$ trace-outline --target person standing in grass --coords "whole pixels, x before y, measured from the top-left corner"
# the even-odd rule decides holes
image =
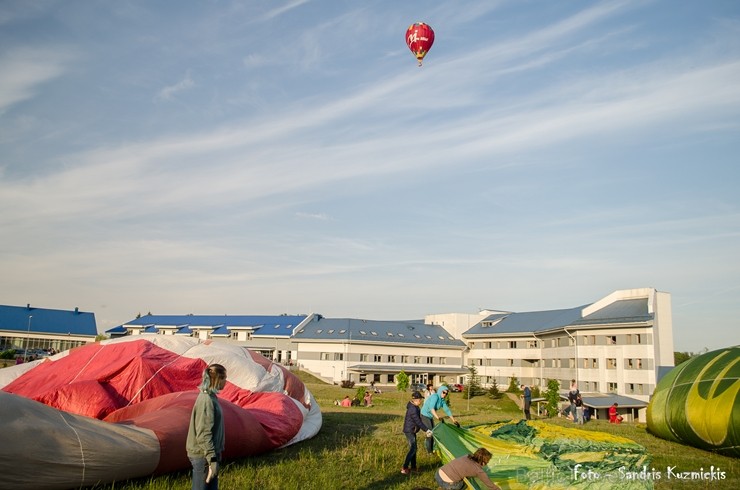
[[[523,392],[522,396],[523,400],[523,410],[526,420],[531,420],[531,411],[530,413],[531,405],[531,398],[532,400],[531,390],[528,385],[521,384],[521,388]]]
[[[435,474],[435,479],[437,483],[442,490],[462,490],[466,485],[464,478],[477,478],[486,488],[494,490],[500,490],[500,487],[491,481],[483,467],[487,465],[491,458],[491,454],[486,448],[479,448],[475,453],[462,456],[455,459],[440,468]]]
[[[449,387],[443,384],[437,391],[426,399],[421,410],[421,417],[423,422],[427,429],[433,429],[434,425],[434,420],[441,420],[445,417],[440,415],[439,410],[443,410],[453,423],[459,427],[460,425],[452,415],[451,411],[446,402],[446,397],[449,396]],[[425,444],[427,452],[431,454],[433,450],[434,439],[430,437],[426,439]]]
[[[203,374],[199,393],[192,410],[186,443],[186,451],[193,467],[192,476],[192,490],[218,490],[218,481],[219,465],[225,445],[225,435],[223,414],[216,394],[224,388],[226,380],[226,370],[221,364],[211,364],[206,369]]]
[[[422,422],[419,408],[423,400],[423,395],[418,391],[413,391],[411,399],[407,404],[406,413],[404,420],[403,432],[406,437],[409,447],[408,451],[401,469],[401,474],[408,474],[412,471],[417,471],[417,441],[416,436],[418,431],[423,431],[428,439],[432,437],[432,431],[425,426]]]

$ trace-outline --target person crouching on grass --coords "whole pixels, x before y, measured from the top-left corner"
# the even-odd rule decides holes
[[[498,486],[490,480],[483,467],[487,465],[491,458],[491,453],[484,448],[479,448],[475,453],[462,456],[455,459],[440,468],[435,474],[435,479],[437,483],[442,490],[460,490],[466,487],[464,478],[470,478],[475,477],[489,489],[496,490],[501,490]]]
[[[406,413],[404,420],[403,432],[406,437],[409,447],[408,451],[401,470],[401,474],[408,474],[412,471],[417,471],[417,443],[416,434],[420,431],[424,432],[427,438],[432,437],[432,431],[425,426],[422,422],[420,414],[420,406],[424,397],[419,391],[413,391],[411,399],[407,404]]]
[[[218,479],[219,465],[225,445],[225,435],[223,414],[216,394],[225,387],[226,379],[226,370],[221,364],[210,364],[204,372],[199,389],[200,390],[192,411],[186,442],[186,451],[193,467],[192,476],[192,490],[218,490]]]

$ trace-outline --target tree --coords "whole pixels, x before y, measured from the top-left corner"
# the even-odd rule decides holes
[[[467,399],[484,394],[485,392],[480,384],[480,379],[477,373],[477,369],[472,365],[468,367],[469,372],[469,376],[466,384],[463,389],[463,398]]]
[[[491,398],[494,399],[500,399],[503,395],[498,387],[498,386],[495,379],[494,378],[493,384],[489,387],[487,395]]]
[[[551,417],[558,413],[558,408],[560,401],[560,392],[559,394],[560,385],[558,381],[553,379],[549,379],[547,383],[547,390],[545,396],[547,402],[546,406],[548,417]]]
[[[521,393],[520,385],[517,377],[513,375],[510,379],[510,382],[508,387],[506,391],[510,393],[519,394]]]
[[[674,366],[677,366],[693,357],[696,354],[689,352],[674,352]]]
[[[402,370],[396,377],[396,385],[398,391],[406,391],[409,386],[409,378],[407,374]]]

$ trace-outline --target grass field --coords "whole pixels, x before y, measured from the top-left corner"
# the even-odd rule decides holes
[[[241,489],[278,490],[307,489],[408,490],[420,487],[436,488],[433,475],[440,462],[436,456],[426,454],[421,445],[418,458],[421,472],[407,476],[399,473],[406,451],[406,442],[401,430],[408,393],[389,392],[375,395],[373,407],[338,408],[331,402],[355,391],[325,384],[305,374],[299,373],[322,408],[324,418],[321,432],[312,439],[262,456],[226,463],[219,478],[222,490]],[[724,481],[680,481],[663,479],[655,482],[655,489],[740,488],[740,460],[722,456],[656,438],[647,433],[644,427],[631,424],[615,425],[600,421],[592,421],[582,429],[602,431],[627,437],[646,447],[653,458],[653,468],[665,474],[667,467],[676,467],[676,471],[698,471],[702,468],[718,467],[727,474]],[[495,401],[485,397],[476,397],[468,401],[459,393],[453,393],[451,399],[453,415],[465,425],[521,418],[521,413],[515,403],[506,397]],[[162,476],[95,487],[99,490],[185,490],[190,488],[189,471]],[[572,423],[562,419],[553,419],[551,423],[573,427]]]

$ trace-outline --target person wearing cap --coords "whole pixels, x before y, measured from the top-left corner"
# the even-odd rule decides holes
[[[428,429],[433,429],[435,420],[443,421],[444,416],[440,416],[439,410],[443,410],[453,423],[459,427],[460,425],[452,415],[451,411],[446,401],[447,396],[449,396],[449,387],[443,384],[437,391],[426,399],[421,410],[421,420]],[[425,446],[428,453],[433,453],[433,438],[430,437],[425,440]]]
[[[409,447],[408,451],[401,469],[401,474],[408,474],[412,471],[417,471],[417,442],[416,435],[418,431],[423,431],[428,439],[432,437],[432,431],[423,424],[420,415],[420,407],[424,397],[418,390],[412,393],[411,399],[407,404],[403,428],[403,432],[406,437]]]

